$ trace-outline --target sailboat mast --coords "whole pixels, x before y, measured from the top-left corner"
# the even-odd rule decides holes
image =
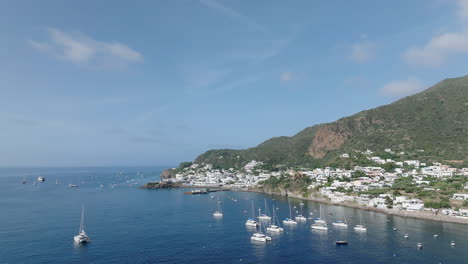
[[[80,230],[79,230],[80,232],[84,231],[84,205],[82,205],[82,211],[80,225]]]
[[[255,219],[254,206],[254,202],[252,199],[252,218]]]

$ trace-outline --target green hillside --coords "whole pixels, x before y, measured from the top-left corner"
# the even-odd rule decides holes
[[[376,152],[382,152],[386,148],[390,148],[395,151],[410,153],[415,157],[431,160],[442,161],[454,164],[468,164],[468,76],[459,78],[447,79],[420,93],[399,100],[391,104],[360,112],[354,115],[340,119],[332,123],[321,124],[306,128],[292,137],[278,137],[270,139],[255,147],[243,150],[218,149],[208,151],[196,158],[195,163],[208,163],[224,168],[239,168],[252,159],[263,161],[271,165],[285,165],[312,166],[329,164],[340,162],[339,155],[343,153],[355,153],[369,149]]]

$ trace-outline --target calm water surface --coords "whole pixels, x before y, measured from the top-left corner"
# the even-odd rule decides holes
[[[0,169],[0,263],[185,263],[189,262],[208,263],[435,263],[468,263],[468,226],[397,217],[354,209],[323,205],[329,225],[328,232],[310,230],[311,221],[292,227],[285,226],[282,234],[272,236],[273,240],[266,244],[250,241],[251,229],[246,228],[244,224],[251,211],[251,201],[255,201],[256,209],[263,207],[265,198],[269,206],[276,206],[280,220],[289,216],[288,199],[252,193],[222,192],[206,195],[191,196],[183,194],[183,190],[142,190],[135,187],[143,183],[157,179],[162,168],[127,168],[114,168]],[[74,246],[73,236],[77,234],[82,204],[86,205],[86,229],[92,240],[91,244],[84,246]],[[318,216],[319,204],[312,202],[304,202],[304,216]],[[340,218],[344,213],[350,226],[347,230],[332,227],[331,222]],[[354,232],[351,226],[358,223],[361,214],[368,229],[367,233],[361,234]],[[211,215],[217,206],[215,200],[221,200],[224,216],[217,220]],[[38,176],[46,176],[46,181],[33,186],[34,179]],[[350,245],[338,247],[333,244],[337,240],[347,240]],[[301,201],[291,199],[291,205],[299,211]],[[424,250],[417,250],[416,242],[423,242]],[[69,188],[67,184],[78,184],[80,188]],[[456,243],[455,248],[449,245],[453,239]],[[410,234],[408,240],[403,237],[404,233]],[[28,183],[22,184],[24,178]],[[57,178],[61,184],[55,183]]]

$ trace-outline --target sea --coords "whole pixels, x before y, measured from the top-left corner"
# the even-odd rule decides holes
[[[319,203],[256,193],[226,191],[200,195],[184,195],[185,189],[157,190],[147,190],[137,188],[146,182],[158,180],[162,167],[81,167],[77,168],[0,168],[0,263],[227,263],[354,263],[358,264],[395,263],[427,264],[452,263],[459,264],[468,263],[468,225],[455,224],[391,216],[380,213],[324,204],[321,205],[329,227],[328,231],[311,231],[311,220],[292,226],[284,226],[283,233],[271,235],[272,240],[266,243],[251,241],[250,237],[256,231],[245,226],[245,221],[252,216],[252,200],[256,215],[259,209],[265,212],[265,201],[271,213],[274,207],[280,220],[300,212],[308,218],[319,217]],[[78,232],[83,204],[85,208],[85,229],[92,241],[85,245],[75,245],[73,238]],[[344,215],[349,225],[348,229],[331,226],[332,221],[343,219]],[[368,232],[355,232],[352,227],[360,222],[361,216]],[[221,218],[214,217],[213,212],[218,209],[218,202],[223,213]],[[348,240],[348,246],[335,246],[337,240]],[[45,181],[34,183],[38,176],[45,177]],[[417,248],[417,242],[424,244],[422,250]],[[70,183],[80,187],[69,187]],[[455,246],[450,245],[451,241],[456,242]]]

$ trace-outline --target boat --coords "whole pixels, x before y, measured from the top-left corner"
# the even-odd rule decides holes
[[[311,225],[311,229],[318,230],[327,231],[328,229],[326,222],[324,213],[323,212],[321,204],[320,206],[320,217],[318,218],[316,218],[315,223]]]
[[[453,247],[456,245],[454,241],[451,241],[450,245]]]
[[[37,179],[37,181],[43,181],[41,182],[45,181],[45,178],[41,176],[40,175]]]
[[[348,241],[335,241],[335,245],[348,245]]]
[[[271,220],[271,218],[268,214],[268,209],[266,199],[265,200],[265,214],[261,214],[261,212],[260,214],[261,210],[259,207],[259,215],[258,219],[263,220]]]
[[[283,231],[284,229],[281,227],[279,227],[279,220],[278,219],[275,208],[273,206],[273,213],[272,217],[274,222],[267,227],[267,231],[272,232],[278,233]],[[278,225],[275,225],[276,221],[278,224]]]
[[[439,236],[436,234],[434,234],[433,237],[436,238]]]
[[[360,224],[356,225],[354,228],[355,232],[356,231],[364,232],[368,230],[367,229],[364,224],[362,217],[362,215],[360,215]]]
[[[56,183],[57,185],[61,183],[60,182],[58,178],[56,178]]]
[[[90,242],[90,238],[89,237],[84,230],[84,204],[82,207],[82,211],[80,224],[79,233],[78,235],[74,236],[74,241],[79,244],[88,243]]]
[[[409,235],[406,233],[404,236],[405,239],[408,239]]]
[[[342,227],[347,228],[348,225],[347,224],[346,218],[344,214],[342,212],[343,220],[338,220],[332,223],[333,226],[338,227]]]
[[[69,184],[70,189],[71,188],[75,187],[79,187],[79,185],[71,184]]]
[[[184,192],[184,194],[194,195],[199,194],[205,194],[209,193],[207,191],[197,190],[191,190],[193,191]]]
[[[22,184],[26,184],[27,182],[25,178],[23,178],[22,183]]]
[[[254,220],[255,216],[254,209],[254,203],[252,199],[252,217],[247,220],[245,224],[246,226],[251,227],[255,227],[255,229],[258,225],[257,221]]]
[[[301,203],[300,202],[301,213],[295,217],[295,220],[298,221],[307,221],[307,218],[303,216],[303,205],[305,204]]]
[[[217,201],[218,206],[218,210],[216,210],[213,214],[214,217],[222,217],[223,215],[220,204],[220,201]]]
[[[393,231],[397,231],[397,228],[395,227],[393,227]]]
[[[255,233],[251,236],[251,240],[255,241],[264,242],[271,241],[271,237],[270,237],[266,235],[262,232],[262,226],[260,221],[260,226],[259,231]]]
[[[417,245],[418,250],[419,249],[422,249],[423,247],[422,243],[418,242]]]
[[[288,218],[286,218],[283,220],[283,224],[292,225],[296,225],[297,223],[297,221],[293,220],[292,217],[291,206],[289,201],[289,207],[290,217]]]

